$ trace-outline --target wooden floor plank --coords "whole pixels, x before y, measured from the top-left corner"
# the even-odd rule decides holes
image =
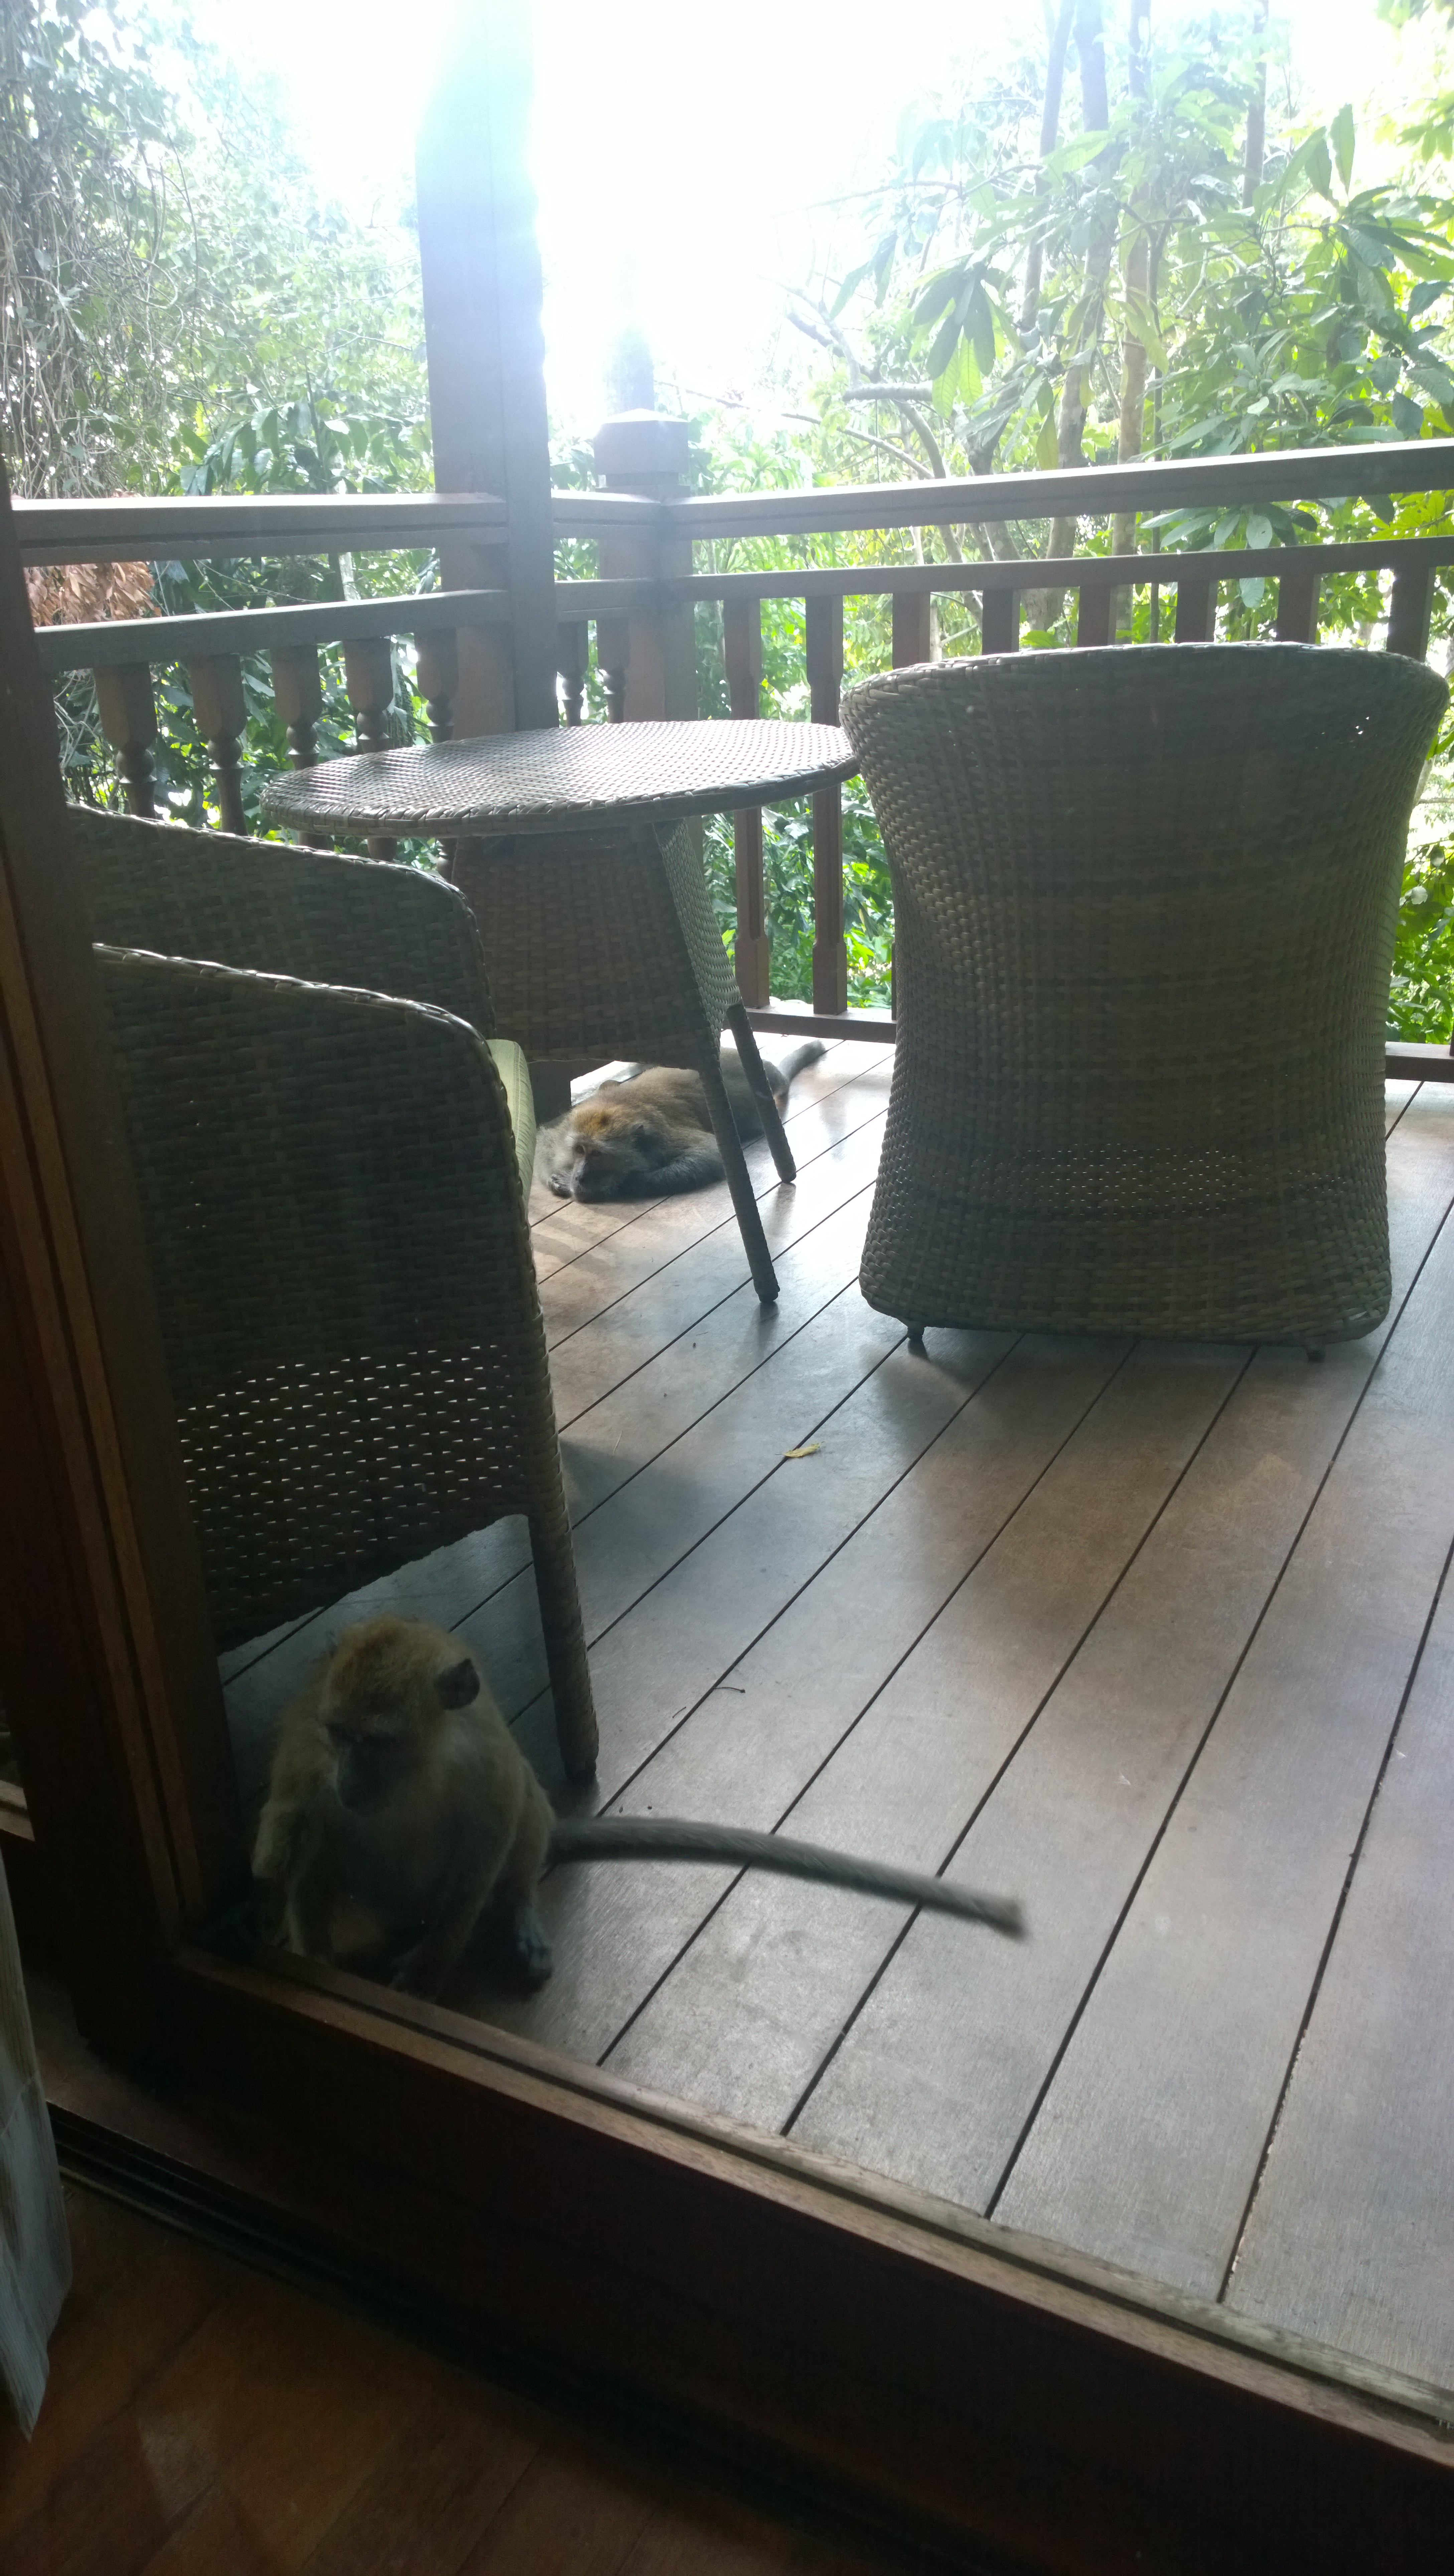
[[[944,1865],[962,1833],[1237,1379],[1246,1355],[1213,1349],[1164,1352],[1143,1344],[1132,1353],[959,1589],[790,1811],[786,1829],[805,1838],[934,1871]],[[687,1952],[609,2057],[611,2071],[773,2129],[785,2123],[907,1920],[906,1909],[749,1873]],[[993,1936],[959,1925],[958,1977],[972,1982]]]
[[[1386,1338],[1382,1333],[1332,1348],[1319,1368],[1293,1350],[1261,1350],[956,1857],[951,1874],[967,1883],[1021,1890],[1035,1931],[1024,1952],[988,1943],[968,1976],[955,1926],[927,1917],[917,1921],[853,2024],[794,2127],[803,2140],[980,2211],[992,2201],[1169,1805],[1217,1709]],[[1454,1193],[1454,1131],[1441,1119],[1410,1128],[1394,1155],[1395,1303],[1402,1300]]]
[[[559,2435],[522,2476],[494,2523],[461,2565],[460,2576],[619,2576],[651,2518],[652,2500],[644,2482],[623,2474],[617,2464],[597,2454],[591,2445]]]
[[[22,2566],[22,2537],[36,2567],[62,2564],[84,2491],[77,2488],[79,2465],[134,2404],[145,2383],[188,2338],[220,2295],[213,2272],[195,2247],[167,2236],[100,2296],[72,2326],[64,2319],[54,2346],[45,2409],[46,2442],[27,2446],[13,2423],[0,2422],[0,2556],[7,2569]]]
[[[1373,1790],[1454,1530],[1454,1342],[1447,1325],[1454,1280],[1454,1227],[1445,1227],[1393,1333],[1307,1527],[1118,1937],[996,2211],[1005,2221],[1214,2296],[1231,2255],[1367,1802]]]
[[[1454,1591],[1448,1580],[1425,1647],[1246,2230],[1227,2297],[1232,2308],[1454,2390],[1454,2227],[1451,2223],[1454,2055]]]
[[[581,1565],[590,1557],[582,1521],[770,1361],[780,1361],[798,1331],[840,1298],[855,1278],[867,1207],[861,1197],[807,1232],[779,1259],[781,1296],[775,1309],[763,1311],[749,1282],[636,1368],[624,1385],[610,1385],[597,1403],[587,1403],[592,1358],[613,1378],[622,1364],[602,1339],[581,1335],[591,1346],[569,1374],[583,1407],[562,1441],[563,1466]],[[229,1717],[245,1798],[260,1795],[279,1710],[310,1667],[328,1634],[384,1608],[454,1626],[467,1619],[497,1687],[513,1710],[542,1687],[543,1657],[525,1524],[514,1520],[480,1531],[353,1594],[312,1621],[284,1631],[269,1659],[260,1657],[228,1686]],[[699,1528],[718,1515],[730,1416],[703,1438],[708,1470],[688,1495]],[[870,1314],[854,1296],[854,1314],[865,1327],[872,1366],[902,1329]],[[660,1492],[681,1495],[685,1467],[676,1461],[661,1471]],[[794,1372],[812,1375],[811,1358]]]
[[[600,1319],[609,1333],[630,1335],[633,1360],[641,1355],[660,1316],[661,1335],[684,1328],[749,1276],[745,1251],[725,1183],[660,1202],[636,1225],[616,1233],[541,1283],[541,1304],[552,1358],[569,1339]],[[777,1183],[764,1143],[746,1149],[755,1180],[771,1180],[758,1194],[764,1232],[773,1256],[871,1182],[876,1172],[884,1106],[882,1097],[854,1084],[840,1096],[842,1132],[801,1163],[795,1184]],[[860,1113],[850,1124],[848,1103]]]
[[[638,1599],[593,1648],[592,1666],[602,1739],[598,1792],[604,1801],[617,1794],[682,1718],[739,1658],[968,1400],[1002,1354],[1007,1336],[962,1335],[925,1366],[899,1340],[828,1418],[784,1404],[779,1427],[763,1428],[764,1477],[699,1545]],[[885,1320],[847,1306],[824,1319],[824,1329],[845,1339],[845,1370]],[[549,1707],[538,1699],[520,1736],[533,1758],[546,1759]],[[782,1453],[813,1435],[821,1442],[813,1458],[785,1461]]]
[[[266,2278],[74,2186],[66,2193],[77,2258],[77,2288],[53,2340],[51,2384],[30,2446],[13,2427],[0,2431],[0,2562],[10,2576],[421,2576],[592,2576],[766,2576],[798,2566],[818,2576],[869,2576],[869,2561],[756,2514],[568,2421],[324,2302]],[[200,2314],[158,2366],[162,2321],[174,2328],[178,2258],[198,2286]],[[158,2332],[138,2335],[135,2307],[108,2301],[117,2284],[151,2278],[159,2307]]]
[[[613,1805],[622,1811],[688,1814],[770,1829],[784,1817],[875,1692],[942,1607],[975,1555],[989,1547],[1045,1466],[1095,1401],[1124,1353],[1125,1345],[1076,1345],[1066,1340],[1015,1347],[763,1637],[735,1661]],[[546,1887],[546,1908],[560,1956],[553,1984],[530,2011],[528,2027],[579,2053],[601,2054],[695,1932],[708,1905],[728,1882],[724,1873],[643,1866],[562,1871]],[[898,1582],[882,1584],[885,1563],[903,1570]]]
[[[847,1123],[836,1109],[826,1122],[810,1114],[863,1075],[878,1075],[876,1107],[884,1107],[883,1084],[891,1073],[892,1051],[850,1042],[831,1045],[826,1056],[794,1081],[785,1125],[796,1156],[804,1162],[856,1121],[852,1112]],[[529,1209],[538,1273],[542,1278],[668,1202],[646,1198],[591,1203],[557,1198],[537,1181],[531,1191]],[[765,1193],[776,1186],[765,1161],[759,1175]]]

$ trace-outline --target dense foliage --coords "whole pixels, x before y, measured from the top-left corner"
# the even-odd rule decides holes
[[[1361,133],[1350,105],[1309,96],[1258,0],[1163,38],[1140,0],[1107,29],[1100,0],[1047,0],[1043,35],[1002,41],[949,93],[905,111],[890,166],[847,214],[842,244],[791,301],[807,371],[792,396],[798,417],[767,429],[741,409],[697,422],[697,481],[706,489],[942,477],[1150,456],[1454,434],[1454,97],[1429,34],[1451,14],[1442,0],[1380,0],[1386,18],[1419,18],[1433,86],[1380,135]],[[0,18],[0,429],[12,478],[27,492],[368,490],[427,485],[430,473],[417,267],[404,206],[364,228],[320,202],[276,99],[192,36],[182,0],[126,0],[103,15],[83,0],[9,0]],[[1445,495],[1132,521],[1033,522],[714,545],[715,570],[1068,552],[1266,545],[1447,527]],[[242,606],[429,585],[426,558],[123,567],[34,586],[38,616]],[[1392,1013],[1410,1034],[1454,1026],[1454,810],[1440,756],[1413,837]],[[766,818],[774,990],[809,990],[811,851],[807,811],[787,807]],[[871,816],[851,795],[845,825],[852,1000],[886,997],[891,929],[887,870]],[[200,819],[212,794],[183,671],[160,673],[162,794],[175,813]],[[785,601],[764,610],[765,711],[806,714],[802,607]],[[1323,585],[1323,632],[1377,644],[1387,601],[1379,575],[1345,574]],[[87,683],[61,697],[72,792],[113,793]],[[261,662],[247,671],[249,792],[284,753]],[[848,600],[846,676],[881,667],[890,654],[887,600]],[[1270,632],[1273,592],[1251,578],[1224,587],[1221,633]],[[1068,641],[1067,599],[1026,573],[1032,646]],[[936,650],[977,649],[975,594],[936,600]],[[698,614],[702,711],[724,707],[717,611]],[[343,746],[352,733],[338,656],[329,662],[322,747]],[[730,832],[709,831],[709,866],[724,927],[734,906]],[[397,668],[393,729],[406,739],[422,716],[406,651]],[[1152,633],[1149,591],[1118,599],[1120,633]],[[1440,582],[1435,634],[1454,634],[1454,588]],[[557,479],[586,480],[588,458],[561,450]],[[561,570],[591,570],[587,549],[562,549]]]

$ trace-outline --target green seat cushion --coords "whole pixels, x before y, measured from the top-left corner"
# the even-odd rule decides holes
[[[532,1091],[527,1061],[520,1047],[511,1040],[494,1038],[487,1041],[491,1055],[504,1086],[515,1139],[523,1192],[528,1201],[532,1182],[536,1128]]]

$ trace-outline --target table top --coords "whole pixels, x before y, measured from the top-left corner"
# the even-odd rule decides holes
[[[387,836],[570,829],[631,811],[655,820],[734,810],[807,793],[855,774],[858,764],[844,733],[836,727],[782,722],[724,720],[596,724],[519,732],[336,758],[269,780],[262,807],[268,821]]]

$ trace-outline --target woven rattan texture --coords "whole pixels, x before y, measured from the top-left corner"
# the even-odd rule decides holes
[[[217,1639],[225,1648],[512,1511],[530,1515],[559,1714],[564,1678],[590,1708],[539,1310],[505,1097],[485,1044],[460,1022],[419,1005],[102,948],[98,953]]]
[[[947,664],[875,678],[846,695],[843,714],[886,840],[895,889],[898,1042],[886,1136],[861,1278],[869,1302],[908,1321],[1318,1344],[1370,1330],[1390,1297],[1382,1131],[1382,1057],[1392,939],[1409,809],[1446,690],[1434,673],[1401,657],[1299,647],[1217,645],[1094,650]]]
[[[500,1025],[532,1059],[571,1059],[598,1054],[695,1065],[715,1050],[726,1013],[738,998],[691,829],[609,829],[458,844],[454,872],[478,919]]]
[[[515,733],[338,759],[270,781],[264,790],[263,809],[272,821],[385,834],[456,834],[477,825],[523,831],[560,829],[639,809],[663,818],[725,810],[801,793],[852,773],[857,763],[837,727],[764,722],[720,721],[595,725]]]
[[[490,1036],[495,1023],[478,934],[470,910],[453,888],[418,870],[74,808],[71,820],[94,936],[105,942],[328,984],[386,992],[448,1010]]]

